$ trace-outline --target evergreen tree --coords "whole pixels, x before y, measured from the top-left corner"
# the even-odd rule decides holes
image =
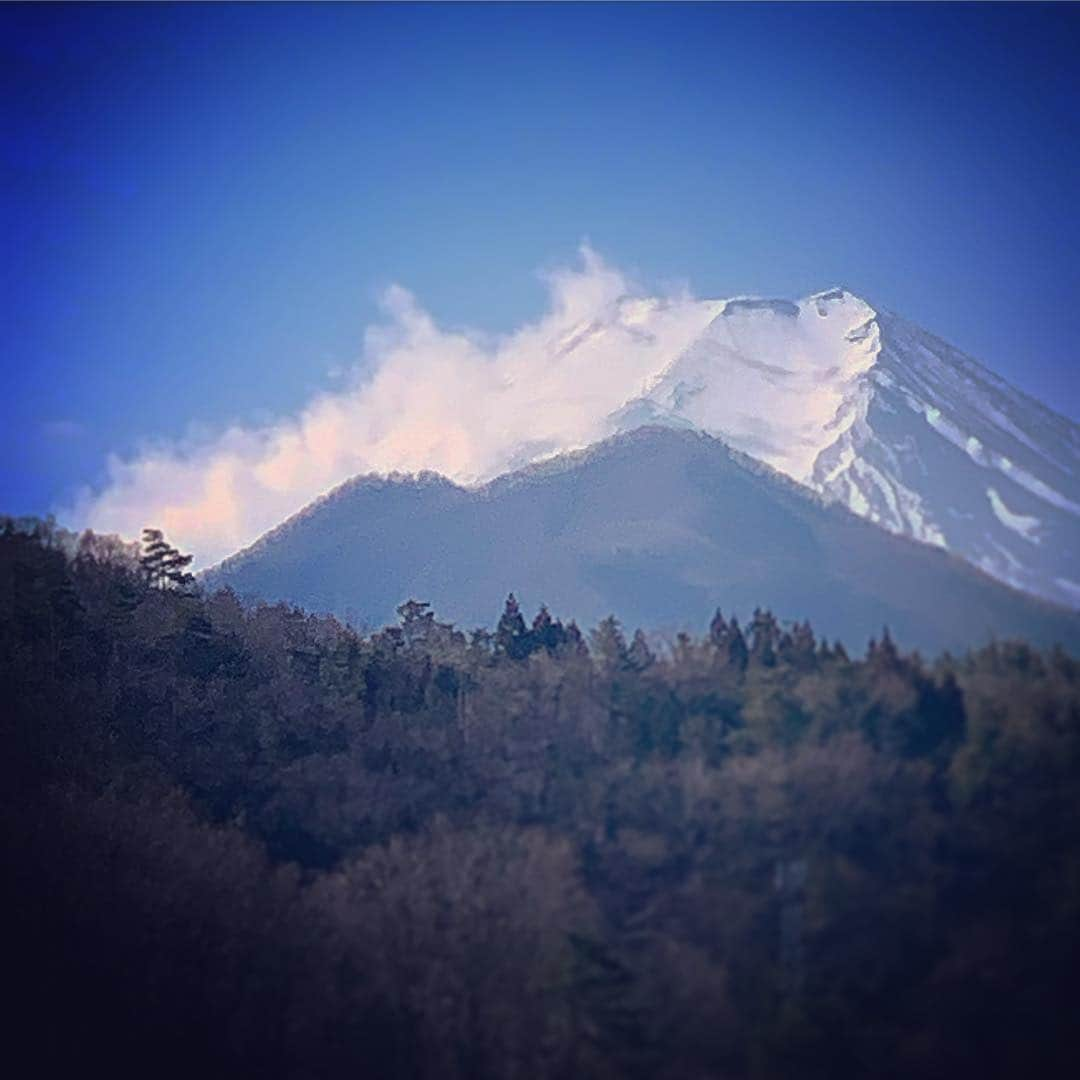
[[[165,578],[170,587],[185,590],[194,585],[195,578],[186,568],[190,565],[193,559],[193,554],[181,554],[177,549],[170,549],[163,562]]]
[[[528,655],[529,645],[526,624],[515,596],[511,592],[507,599],[503,613],[496,628],[495,639],[496,653],[518,660],[523,659]]]
[[[142,545],[143,549],[139,560],[147,583],[152,587],[162,588],[165,580],[164,560],[170,549],[161,530],[146,527],[143,531]]]
[[[571,620],[566,626],[565,631],[565,643],[562,650],[568,654],[587,655],[588,651],[584,638],[575,620]]]
[[[770,667],[776,664],[776,653],[780,636],[780,630],[775,616],[769,610],[755,609],[753,620],[750,627],[751,640],[749,653],[751,662],[761,666]]]
[[[620,624],[614,616],[608,616],[600,622],[591,635],[592,653],[603,666],[613,669],[626,667],[628,663],[628,648]]]
[[[884,627],[880,644],[872,638],[869,644],[867,657],[880,671],[891,670],[897,670],[903,666],[899,653],[891,637],[888,627]]]
[[[709,637],[711,642],[721,650],[726,650],[729,632],[728,625],[723,616],[720,608],[718,607],[712,620],[709,627]]]
[[[554,653],[566,640],[566,631],[561,621],[553,619],[546,605],[542,605],[533,621],[529,636],[530,642],[530,651],[535,651],[542,648],[549,653]]]
[[[781,635],[777,651],[780,659],[802,670],[807,670],[813,666],[817,645],[813,632],[808,622],[796,622],[791,629]]]
[[[192,554],[182,554],[165,540],[163,532],[158,529],[144,528],[142,544],[143,550],[139,560],[146,583],[151,587],[162,590],[171,589],[187,591],[195,584],[195,577],[186,570],[193,560]]]
[[[627,658],[631,667],[638,671],[643,671],[655,661],[655,657],[642,630],[638,628],[635,633],[628,651]]]
[[[728,667],[740,671],[745,669],[749,655],[746,643],[736,617],[732,616],[730,622],[726,622],[719,607],[709,627],[709,640],[716,650],[722,663]]]
[[[430,637],[435,624],[434,612],[430,611],[430,603],[409,599],[396,609],[401,621],[401,627],[405,643],[409,646],[426,642]]]
[[[729,625],[730,637],[728,648],[728,663],[730,667],[743,671],[747,666],[749,658],[749,650],[744,636],[736,618],[733,616]]]

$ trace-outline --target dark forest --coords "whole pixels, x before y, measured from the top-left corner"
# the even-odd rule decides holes
[[[493,629],[451,627],[418,598],[401,604],[399,625],[368,634],[284,605],[245,605],[231,592],[204,593],[160,533],[139,548],[39,521],[7,520],[0,528],[0,676],[3,698],[3,828],[11,1038],[35,1075],[457,1078],[1062,1077],[1080,1075],[1075,1026],[1080,987],[1080,662],[1065,653],[1004,641],[965,655],[920,658],[889,638],[840,644],[760,610],[742,624],[722,612],[699,634],[658,641],[609,619],[585,631],[543,609],[526,617],[511,596]]]

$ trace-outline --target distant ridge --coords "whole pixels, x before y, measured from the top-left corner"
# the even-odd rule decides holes
[[[1024,637],[1038,644],[1080,648],[1080,616],[1007,587],[939,549],[887,533],[709,436],[693,431],[646,426],[467,490],[431,473],[409,478],[358,477],[342,485],[202,577],[209,587],[229,586],[244,597],[287,602],[378,626],[394,620],[396,606],[409,596],[431,602],[441,617],[465,627],[492,624],[510,590],[534,607],[544,602],[561,616],[590,625],[612,612],[630,626],[669,631],[705,625],[717,605],[746,619],[756,606],[770,606],[781,619],[810,619],[818,632],[858,648],[887,625],[901,644],[933,652],[975,646],[993,638]]]

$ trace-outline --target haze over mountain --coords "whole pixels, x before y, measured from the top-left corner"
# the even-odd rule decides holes
[[[938,549],[891,535],[701,433],[648,426],[468,490],[434,474],[401,478],[362,477],[349,482],[206,575],[208,586],[230,586],[244,597],[286,601],[375,625],[393,620],[396,606],[409,596],[431,602],[440,616],[464,627],[491,625],[511,589],[529,606],[545,605],[588,626],[613,611],[630,626],[672,630],[705,625],[718,604],[745,619],[760,604],[786,619],[810,618],[817,631],[859,647],[887,624],[902,644],[932,650],[969,647],[992,637],[1022,636],[1042,644],[1080,645],[1080,617],[1006,587]]]

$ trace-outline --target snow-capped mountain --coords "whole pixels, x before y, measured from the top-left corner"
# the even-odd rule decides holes
[[[950,550],[1003,581],[1071,607],[1080,606],[1080,427],[999,379],[974,360],[902,318],[876,308],[844,289],[833,289],[796,302],[751,298],[702,302],[704,329],[610,420],[612,430],[628,430],[646,423],[691,427],[710,433],[891,531]],[[645,333],[656,312],[640,300],[632,311]]]

